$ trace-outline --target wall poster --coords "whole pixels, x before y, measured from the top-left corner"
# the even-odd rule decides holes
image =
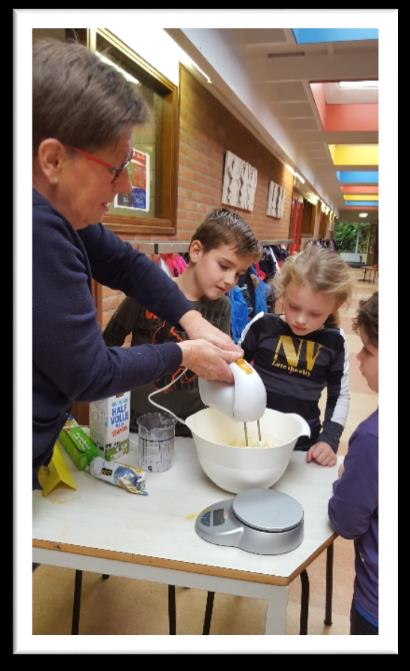
[[[131,209],[149,212],[150,196],[150,157],[147,153],[134,149],[134,153],[133,158],[128,166],[128,170],[132,189],[129,193],[125,194],[120,193],[116,195],[114,202],[114,207]]]
[[[266,214],[273,217],[277,218],[281,218],[283,216],[284,210],[285,191],[283,187],[270,180],[269,187],[267,206]]]
[[[257,180],[257,169],[228,150],[225,156],[224,178],[221,202],[225,204],[249,211],[253,211]]]

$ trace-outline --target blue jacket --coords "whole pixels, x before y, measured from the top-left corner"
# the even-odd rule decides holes
[[[237,343],[243,331],[249,320],[249,314],[248,305],[241,290],[237,285],[230,290],[229,295],[231,310],[231,332],[233,341]]]
[[[344,460],[344,471],[342,477],[333,484],[333,495],[329,502],[328,510],[331,524],[334,530],[345,538],[354,539],[355,551],[355,579],[353,600],[357,610],[376,627],[378,623],[378,410],[377,410],[359,425],[350,438],[348,452]]]
[[[181,362],[182,354],[176,342],[127,348],[106,347],[96,316],[96,309],[91,290],[91,279],[131,296],[154,312],[175,325],[192,306],[166,274],[146,257],[118,238],[100,223],[77,231],[44,197],[34,190],[33,195],[33,487],[38,489],[37,472],[39,467],[49,462],[55,441],[75,400],[90,401],[101,399],[142,385],[177,369]]]

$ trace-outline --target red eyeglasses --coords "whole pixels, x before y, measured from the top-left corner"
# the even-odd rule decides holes
[[[130,156],[128,158],[124,163],[117,167],[113,166],[105,161],[99,158],[94,155],[83,150],[70,145],[69,148],[76,152],[88,160],[99,164],[103,166],[108,169],[110,173],[114,175],[111,183],[114,183],[125,169],[128,167],[133,158],[134,154],[134,150],[131,150]]]

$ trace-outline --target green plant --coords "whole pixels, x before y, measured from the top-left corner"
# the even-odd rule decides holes
[[[355,252],[356,246],[356,242],[358,225],[357,223],[343,222],[339,222],[336,227],[334,236],[338,251],[343,252]]]
[[[369,245],[370,227],[369,223],[363,222],[358,225],[358,240],[357,244],[359,253],[367,253]]]

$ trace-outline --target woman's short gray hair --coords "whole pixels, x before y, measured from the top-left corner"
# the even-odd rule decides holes
[[[33,149],[34,153],[44,138],[56,138],[64,144],[94,151],[115,144],[124,130],[136,124],[142,124],[146,120],[147,112],[145,104],[135,85],[127,81],[119,71],[102,61],[84,46],[76,43],[67,43],[48,38],[35,41],[33,47]]]

